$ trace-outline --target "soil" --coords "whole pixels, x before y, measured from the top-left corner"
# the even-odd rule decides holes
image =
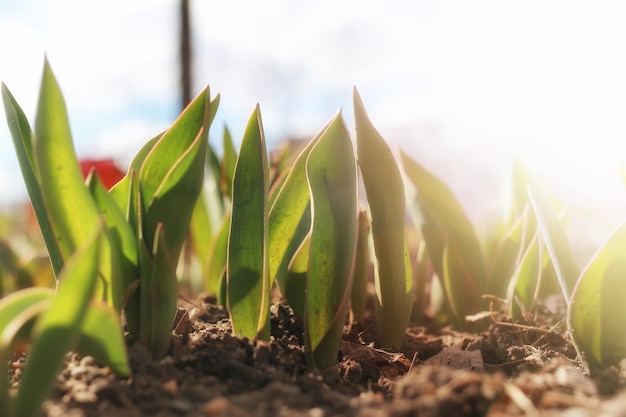
[[[376,325],[368,319],[364,325],[346,326],[337,365],[324,371],[306,368],[301,323],[286,304],[277,303],[271,309],[271,342],[233,336],[227,312],[206,297],[180,308],[169,356],[153,361],[149,352],[140,345],[129,346],[132,377],[119,378],[107,368],[99,366],[89,357],[70,354],[58,377],[53,396],[44,403],[42,415],[50,417],[109,416],[113,417],[168,416],[251,416],[255,417],[324,416],[489,416],[554,416],[626,415],[626,380],[621,369],[611,368],[593,378],[587,377],[576,359],[576,353],[563,329],[562,316],[542,307],[516,324],[493,312],[483,330],[469,334],[450,329],[424,326],[408,328],[402,348],[394,353],[375,347]],[[22,358],[16,358],[14,381],[16,387]]]

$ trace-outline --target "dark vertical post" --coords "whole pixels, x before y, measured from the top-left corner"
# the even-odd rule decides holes
[[[180,7],[180,56],[181,108],[183,109],[192,101],[192,71],[191,67],[192,63],[190,23],[189,0],[181,0]],[[189,277],[189,272],[193,248],[190,234],[188,231],[185,241],[182,255],[183,259],[183,276]],[[187,281],[191,283],[191,279]]]
[[[182,108],[186,107],[192,99],[191,95],[192,93],[191,54],[190,14],[189,13],[189,0],[181,0],[181,7],[180,46],[181,79],[182,95]]]

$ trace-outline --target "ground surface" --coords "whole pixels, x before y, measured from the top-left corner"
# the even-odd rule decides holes
[[[114,417],[167,416],[251,416],[255,417],[324,416],[488,416],[532,415],[549,416],[626,415],[626,385],[618,369],[610,369],[593,379],[584,375],[575,359],[575,352],[564,332],[557,316],[541,312],[541,325],[534,316],[515,324],[497,319],[484,331],[473,334],[458,333],[446,328],[437,330],[420,327],[408,328],[401,352],[389,353],[374,347],[375,324],[346,328],[337,366],[325,371],[308,370],[305,365],[301,325],[286,305],[275,305],[272,309],[272,341],[264,342],[233,337],[226,312],[203,299],[188,307],[189,321],[184,314],[176,331],[171,354],[155,362],[146,350],[137,345],[130,348],[132,378],[119,379],[106,368],[98,367],[91,359],[72,355],[59,375],[53,398],[44,404],[44,416],[110,416]]]

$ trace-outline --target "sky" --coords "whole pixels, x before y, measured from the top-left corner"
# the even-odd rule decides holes
[[[341,107],[348,126],[353,128],[352,87],[357,86],[373,122],[395,150],[402,149],[448,182],[474,218],[496,216],[515,159],[546,180],[564,202],[582,213],[602,211],[601,219],[586,225],[597,240],[620,221],[626,208],[618,164],[626,159],[626,24],[626,4],[620,1],[491,1],[361,0],[356,1],[246,0],[212,1],[191,0],[194,55],[194,93],[210,84],[212,94],[221,93],[221,104],[211,132],[211,141],[218,146],[225,123],[238,140],[256,103],[260,103],[267,140],[271,148],[287,136],[310,137]],[[180,111],[178,63],[178,0],[112,0],[105,2],[24,0],[0,3],[0,77],[33,121],[44,54],[48,57],[66,99],[76,149],[80,156],[114,157],[124,166],[144,142],[168,126]],[[0,122],[0,199],[7,202],[24,197],[24,189],[6,124]]]

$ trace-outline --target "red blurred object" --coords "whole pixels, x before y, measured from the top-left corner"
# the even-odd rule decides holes
[[[120,170],[114,162],[113,159],[82,159],[79,162],[83,177],[86,178],[90,171],[93,169],[97,172],[103,184],[108,190],[112,187],[124,177],[125,173]],[[26,223],[29,229],[34,233],[40,229],[33,209],[30,200],[27,204],[27,210]]]
[[[119,169],[112,159],[83,159],[79,161],[83,177],[86,178],[89,173],[94,168],[107,190],[112,187],[124,177],[125,173]]]

